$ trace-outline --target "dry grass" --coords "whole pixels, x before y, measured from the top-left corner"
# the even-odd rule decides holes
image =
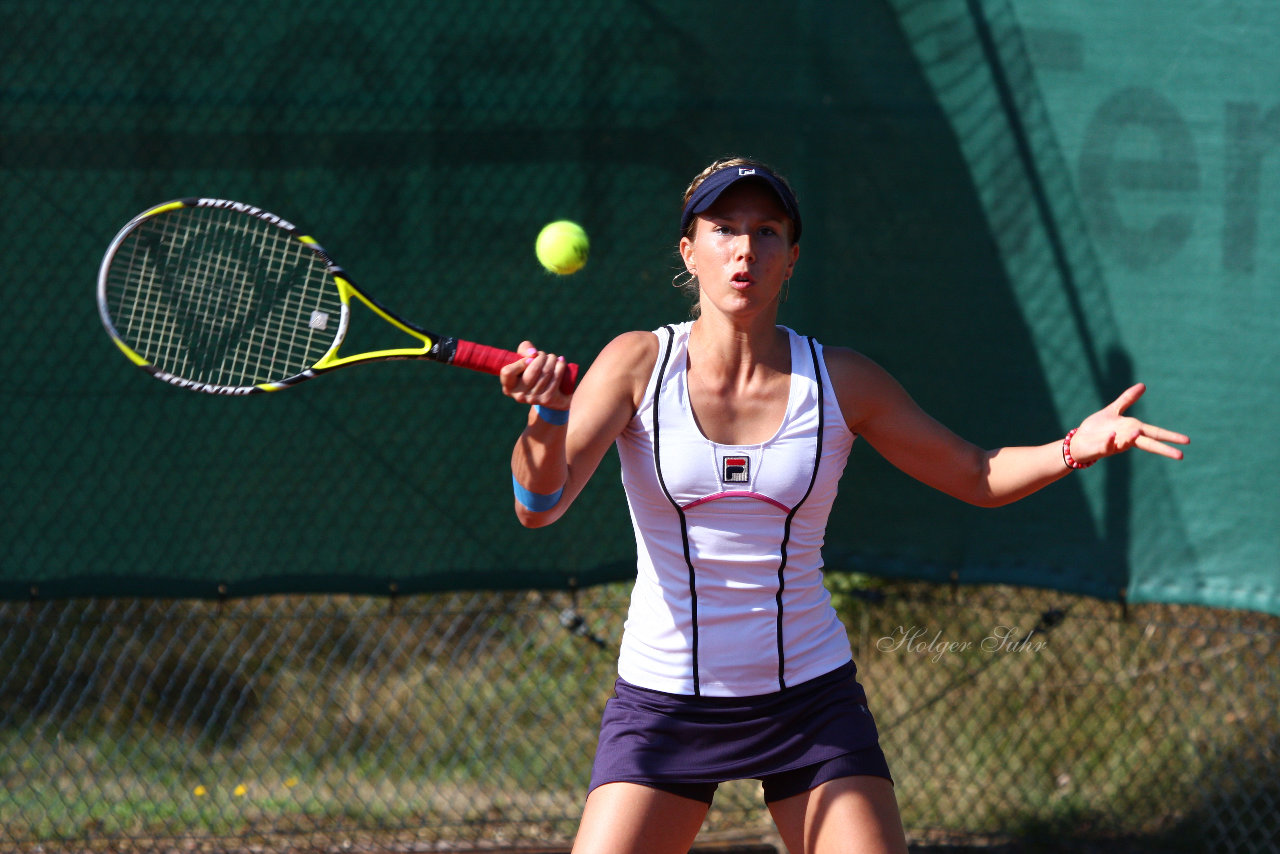
[[[468,844],[532,845],[571,839],[591,758],[599,711],[612,686],[613,652],[625,609],[624,589],[584,590],[577,607],[607,649],[564,631],[559,614],[571,601],[563,594],[459,594],[402,602],[349,598],[256,600],[238,603],[66,603],[33,613],[23,605],[0,613],[8,628],[0,650],[0,827],[0,847],[34,844],[126,851],[130,842],[166,840],[194,850],[213,839],[259,840],[258,848],[378,838],[410,851]],[[897,781],[905,821],[921,838],[1050,840],[1066,836],[1081,845],[1116,836],[1177,841],[1192,825],[1231,833],[1223,809],[1264,837],[1280,831],[1267,809],[1280,809],[1280,792],[1266,786],[1278,758],[1280,685],[1274,665],[1280,628],[1273,618],[1180,608],[1136,608],[1123,620],[1117,606],[1058,594],[1004,589],[949,591],[897,584],[874,603],[844,578],[833,582]],[[706,826],[707,837],[768,837],[770,826],[754,783],[724,786]]]

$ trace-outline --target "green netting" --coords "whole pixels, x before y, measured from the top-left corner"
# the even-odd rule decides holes
[[[1274,90],[1278,18],[1270,0],[1232,3],[907,0],[724,7],[668,2],[252,2],[55,4],[5,1],[6,49],[0,56],[0,167],[10,308],[1,321],[10,356],[4,388],[1,596],[13,598],[119,594],[212,597],[277,592],[388,592],[585,585],[630,575],[634,548],[612,457],[564,523],[537,533],[520,530],[511,516],[507,454],[525,415],[485,376],[407,362],[348,370],[281,394],[236,401],[177,392],[131,369],[102,334],[91,299],[98,259],[129,216],[160,200],[196,194],[244,199],[302,223],[379,299],[421,323],[511,348],[526,335],[585,364],[615,333],[681,319],[687,308],[670,283],[679,197],[690,176],[717,155],[742,152],[774,162],[797,185],[807,221],[801,262],[782,321],[831,343],[854,345],[885,364],[940,419],[981,444],[1052,440],[1135,378],[1152,386],[1139,414],[1195,436],[1188,460],[1177,467],[1148,457],[1111,461],[1006,511],[976,511],[930,493],[858,448],[828,538],[832,566],[912,579],[1031,584],[1113,599],[1191,602],[1280,612],[1272,424],[1280,406],[1275,364],[1279,116]],[[572,279],[549,279],[532,257],[538,227],[561,216],[582,222],[594,238],[591,264]]]

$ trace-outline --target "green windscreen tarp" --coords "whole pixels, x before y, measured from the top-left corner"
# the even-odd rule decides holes
[[[635,547],[612,454],[565,521],[544,531],[521,530],[511,512],[509,452],[526,414],[481,374],[408,361],[348,369],[278,394],[232,400],[171,389],[128,365],[101,331],[93,298],[98,261],[113,235],[134,213],[166,199],[198,195],[244,200],[302,224],[380,301],[427,327],[512,348],[524,337],[585,364],[616,333],[684,319],[688,306],[672,286],[679,201],[689,178],[715,157],[738,152],[768,160],[793,180],[806,217],[802,255],[781,322],[878,359],[940,420],[981,445],[1050,442],[1138,379],[1151,389],[1134,414],[1194,436],[1181,464],[1132,453],[1077,474],[1011,508],[978,511],[933,493],[890,468],[865,444],[857,445],[829,531],[826,558],[833,569],[952,583],[1011,582],[1117,599],[1199,603],[1280,613],[1276,338],[1280,297],[1280,14],[1272,0],[1214,3],[1177,0],[868,0],[720,5],[613,0],[145,4],[116,0],[87,5],[3,2],[7,49],[0,55],[0,157],[6,285],[0,594],[8,598],[116,595],[219,597],[285,592],[409,593],[457,588],[566,587],[629,577]],[[541,224],[561,217],[583,222],[594,242],[588,268],[566,279],[543,273],[531,249]]]

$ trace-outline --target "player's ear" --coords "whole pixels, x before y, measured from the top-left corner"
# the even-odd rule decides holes
[[[696,276],[696,270],[693,260],[693,255],[694,241],[688,237],[682,237],[680,241],[679,250],[687,271],[692,275]]]

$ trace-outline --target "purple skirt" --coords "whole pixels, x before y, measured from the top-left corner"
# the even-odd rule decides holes
[[[767,801],[790,796],[832,778],[864,773],[889,778],[889,771],[878,743],[878,733],[852,661],[828,674],[778,692],[750,697],[701,697],[672,694],[641,688],[618,678],[614,697],[606,702],[590,788],[614,781],[644,784],[709,802],[717,784],[735,779],[760,779],[765,782]]]

